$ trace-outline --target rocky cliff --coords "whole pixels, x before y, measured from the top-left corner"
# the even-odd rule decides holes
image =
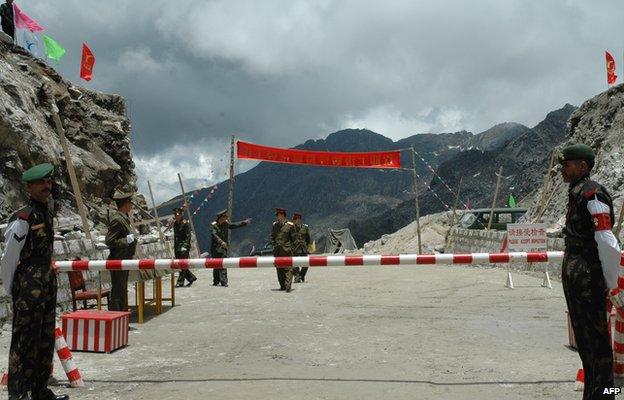
[[[616,209],[616,219],[624,201],[624,85],[618,85],[588,100],[577,110],[571,115],[566,125],[564,141],[559,147],[575,143],[584,143],[594,148],[597,155],[595,165],[591,175],[593,179],[603,184],[612,195]],[[548,188],[541,187],[527,202],[531,207],[530,215],[533,219],[538,212],[538,207],[540,198],[550,199],[545,210],[543,220],[558,229],[563,226],[567,201],[567,191],[568,185],[563,182],[558,173]]]
[[[55,197],[61,224],[81,226],[65,164],[65,157],[52,119],[54,104],[58,107],[60,118],[65,128],[71,155],[79,178],[91,221],[95,223],[102,222],[106,214],[106,206],[115,187],[122,184],[136,187],[136,178],[129,143],[130,122],[126,115],[124,99],[120,96],[104,94],[84,89],[65,80],[52,68],[17,46],[0,43],[0,221],[4,221],[27,197],[20,179],[23,170],[39,163],[50,162],[57,167]]]

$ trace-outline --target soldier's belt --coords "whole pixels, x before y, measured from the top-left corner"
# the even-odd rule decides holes
[[[52,259],[51,255],[50,257],[30,257],[23,260],[20,260],[20,265],[51,265]]]

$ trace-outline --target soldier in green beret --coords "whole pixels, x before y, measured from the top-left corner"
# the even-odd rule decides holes
[[[242,221],[230,223],[228,219],[228,214],[227,210],[222,210],[216,214],[216,219],[211,225],[211,256],[215,258],[224,258],[228,257],[229,230],[243,227],[251,223],[252,219],[248,218]],[[227,269],[213,269],[213,286],[217,286],[220,284],[226,288],[228,285]]]
[[[108,229],[105,239],[105,243],[109,247],[110,253],[108,257],[109,260],[117,260],[132,259],[135,254],[137,244],[133,229],[129,218],[129,214],[133,208],[132,198],[133,194],[130,192],[124,192],[119,190],[114,193],[113,198],[118,209],[109,214]],[[126,311],[128,303],[127,294],[127,287],[129,271],[110,271],[111,281],[111,290],[108,307],[109,311]]]
[[[293,255],[293,246],[296,239],[294,224],[286,219],[286,210],[282,208],[276,208],[276,212],[277,220],[273,222],[271,234],[271,241],[273,248],[273,255],[276,257],[284,257]],[[292,279],[292,267],[276,267],[276,268],[280,290],[291,291]]]
[[[293,213],[293,219],[295,234],[295,240],[293,248],[294,256],[307,256],[309,253],[309,247],[311,243],[310,230],[308,225],[302,222],[302,214],[298,212]],[[293,267],[293,274],[295,283],[304,282],[309,267],[302,267],[300,271],[298,267]]]
[[[583,144],[575,144],[564,148],[559,156],[563,181],[569,183],[568,202],[565,226],[563,231],[565,238],[565,252],[562,269],[562,283],[579,355],[585,372],[585,379],[583,399],[613,399],[614,395],[603,395],[604,389],[613,387],[613,357],[606,313],[611,307],[608,303],[608,296],[616,307],[624,306],[622,287],[618,288],[618,279],[620,268],[620,248],[617,240],[611,231],[614,219],[614,212],[611,197],[605,187],[590,179],[589,175],[594,165],[595,155],[592,148]]]
[[[5,289],[12,297],[13,318],[11,343],[9,353],[9,368],[8,393],[9,399],[69,399],[67,395],[56,396],[47,386],[52,368],[55,338],[57,283],[56,275],[51,266],[52,262],[54,233],[52,212],[49,206],[52,190],[52,176],[54,168],[51,164],[45,163],[32,167],[23,173],[22,179],[30,196],[29,203],[11,216],[5,234],[6,247],[0,263],[2,282]]]
[[[174,232],[174,251],[176,259],[188,259],[190,254],[191,242],[191,230],[189,222],[183,218],[183,208],[174,208],[174,222],[173,226]],[[185,279],[189,282],[187,286],[191,286],[193,282],[197,280],[197,277],[188,269],[181,269],[178,277],[176,286],[180,287],[184,286]]]

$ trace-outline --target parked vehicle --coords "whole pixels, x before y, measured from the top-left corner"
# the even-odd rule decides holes
[[[487,229],[489,220],[491,214],[492,218],[491,230],[506,230],[508,224],[517,222],[520,218],[526,214],[527,209],[523,208],[495,208],[492,213],[492,209],[488,208],[482,208],[484,209],[465,210],[455,226],[466,229]]]
[[[272,245],[271,243],[267,243],[261,248],[257,249],[250,254],[250,256],[272,256],[273,254],[273,250]]]

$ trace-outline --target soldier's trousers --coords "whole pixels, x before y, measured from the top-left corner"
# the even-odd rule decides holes
[[[213,283],[214,285],[218,285],[219,283],[225,287],[228,283],[227,269],[213,269]]]
[[[285,290],[289,291],[291,289],[292,283],[293,278],[292,269],[291,267],[288,267],[284,268],[276,268],[278,280],[280,287],[281,290]]]
[[[110,271],[111,281],[111,290],[109,299],[108,310],[111,311],[126,311],[128,302],[127,299],[128,290],[127,287],[128,281],[129,271]]]
[[[302,268],[297,267],[293,267],[292,270],[293,277],[296,278],[301,281],[305,281],[305,277],[307,273],[308,269],[308,267],[300,267]],[[295,254],[295,256],[308,256],[308,254],[304,253],[300,253],[302,254]]]
[[[47,383],[51,374],[55,340],[54,332],[55,328],[57,283],[56,276],[49,266],[34,266],[20,265],[16,271],[12,285],[13,315],[12,335],[9,354],[9,368],[8,393],[10,398],[19,398],[31,390],[33,398],[43,398],[48,395]]]
[[[190,283],[194,282],[197,278],[196,277],[192,272],[191,270],[187,269],[183,269],[179,271],[177,282],[178,285],[183,285],[185,280],[189,282]],[[189,257],[189,253],[187,252],[175,252],[175,255],[174,253],[176,259],[188,259]]]
[[[570,318],[575,336],[578,350],[585,373],[585,378],[583,400],[604,399],[614,399],[614,395],[603,395],[604,389],[613,387],[613,357],[608,330],[607,311],[606,307],[607,299],[607,290],[598,255],[596,250],[585,250],[577,253],[566,250],[562,270],[562,281]]]

